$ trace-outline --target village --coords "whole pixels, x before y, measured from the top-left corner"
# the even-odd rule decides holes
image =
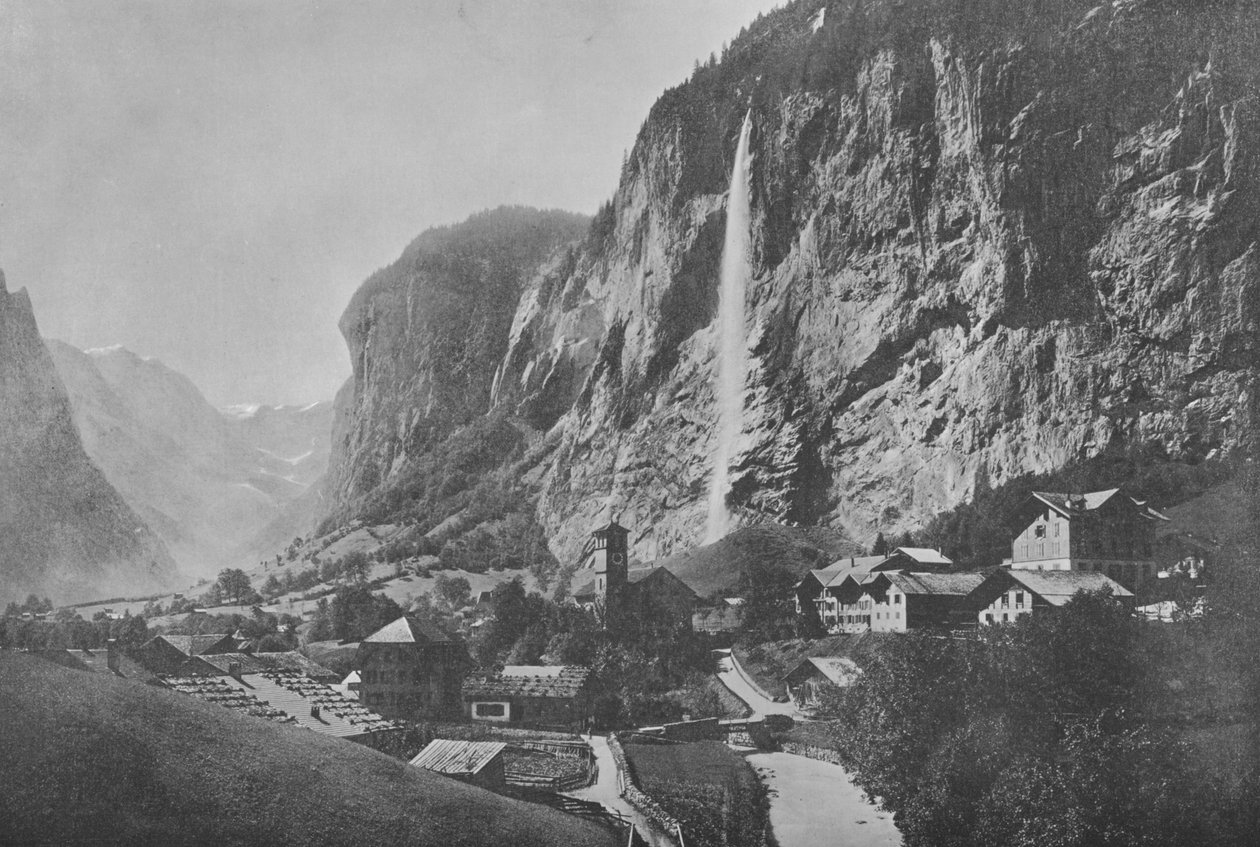
[[[856,642],[929,633],[949,639],[1055,614],[1083,596],[1096,597],[1149,627],[1199,616],[1213,546],[1185,534],[1160,534],[1168,519],[1145,501],[1121,489],[1080,493],[1033,492],[1010,516],[1010,557],[998,567],[975,571],[931,548],[898,547],[868,556],[850,556],[805,573],[773,605],[798,635],[790,664],[750,661],[764,646],[747,638],[752,614],[764,614],[765,603],[735,596],[704,599],[666,566],[631,567],[630,529],[613,519],[591,532],[566,599],[554,605],[504,588],[482,592],[460,619],[476,650],[429,604],[419,604],[337,649],[340,672],[320,664],[292,633],[292,650],[244,631],[189,634],[149,633],[140,617],[98,612],[107,639],[80,618],[75,643],[40,642],[37,633],[71,617],[36,604],[10,605],[3,644],[65,666],[142,683],[224,708],[245,721],[265,720],[372,748],[438,774],[596,821],[627,844],[758,844],[768,826],[783,847],[813,843],[821,835],[869,819],[864,844],[901,843],[891,816],[871,806],[842,766],[844,752],[811,743],[842,692],[865,674]],[[734,824],[729,808],[697,814],[685,792],[712,790],[746,794],[750,818]],[[682,793],[668,763],[679,757],[716,763]],[[533,601],[533,620],[505,636],[507,621],[527,614]],[[634,664],[639,660],[675,666],[661,674]],[[714,832],[739,830],[737,841],[714,841]],[[760,789],[747,782],[750,765],[763,781]],[[524,649],[529,638],[545,640],[546,648]],[[1175,603],[1165,587],[1181,582]]]

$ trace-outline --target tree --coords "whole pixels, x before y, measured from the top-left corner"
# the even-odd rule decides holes
[[[467,578],[462,576],[450,577],[445,574],[438,574],[435,580],[434,592],[440,599],[444,601],[453,609],[459,609],[468,605],[471,600],[471,586]]]
[[[871,555],[876,556],[886,556],[889,551],[889,546],[882,532],[879,532],[871,549]]]
[[[283,586],[275,574],[271,574],[262,585],[261,593],[264,597],[269,599],[278,596],[283,593]]]
[[[224,599],[236,602],[248,602],[252,589],[249,578],[242,569],[229,568],[222,570],[219,574],[215,584]]]
[[[365,581],[369,572],[370,564],[367,554],[361,550],[355,550],[345,555],[340,562],[340,570],[343,577],[348,580],[361,583]]]
[[[745,568],[741,575],[739,591],[745,602],[740,606],[741,620],[741,640],[751,644],[777,640],[792,636],[795,613],[791,597],[792,589],[797,580],[788,569],[777,563],[758,563]]]

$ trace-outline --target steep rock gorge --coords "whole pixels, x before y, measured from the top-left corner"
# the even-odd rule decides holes
[[[1173,461],[1232,461],[1254,453],[1260,262],[1258,243],[1260,14],[1251,3],[1172,0],[1031,3],[865,0],[800,0],[755,21],[723,55],[657,101],[637,138],[612,201],[598,213],[581,248],[553,255],[514,301],[501,363],[479,366],[490,406],[548,434],[520,476],[538,496],[537,513],[558,556],[571,559],[589,528],[613,510],[633,530],[636,554],[648,559],[700,542],[712,445],[713,332],[727,179],[741,120],[752,106],[754,269],[747,310],[751,371],[729,502],[748,522],[761,517],[832,526],[858,540],[918,526],[986,485],[1084,460],[1109,448],[1155,445]],[[337,496],[343,508],[388,476],[401,446],[435,419],[450,425],[478,412],[460,395],[450,401],[422,379],[361,380],[373,367],[420,373],[433,340],[414,331],[415,304],[375,293],[370,279],[342,321],[356,366],[355,430],[389,432],[367,454],[350,439]]]
[[[30,592],[49,595],[56,603],[170,588],[176,576],[174,564],[164,544],[135,513],[87,456],[73,418],[67,393],[41,337],[25,288],[9,294],[0,272],[0,585],[5,599],[16,599]]]

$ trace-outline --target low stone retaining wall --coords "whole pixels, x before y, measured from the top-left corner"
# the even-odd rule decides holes
[[[785,741],[780,745],[783,752],[788,753],[843,766],[839,753],[831,749],[789,741]]]
[[[629,765],[622,747],[614,734],[609,734],[608,745],[616,763],[621,780],[620,788],[622,796],[643,815],[672,837],[679,832],[679,822],[670,815],[651,798],[638,788],[630,777]]]

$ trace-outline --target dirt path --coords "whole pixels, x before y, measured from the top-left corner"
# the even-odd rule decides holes
[[[662,834],[620,794],[620,778],[613,755],[606,738],[593,734],[588,740],[595,756],[597,768],[597,778],[594,784],[586,788],[563,793],[574,798],[597,802],[609,809],[630,819],[641,836],[653,847],[675,847],[674,842]]]
[[[844,845],[848,847],[899,847],[902,843],[902,835],[894,826],[891,815],[870,804],[842,768],[836,765],[786,753],[755,753],[746,756],[770,790],[770,824],[780,847],[817,847],[821,845]]]
[[[719,680],[749,706],[753,713],[753,718],[771,714],[787,715],[799,720],[804,718],[791,702],[779,703],[767,697],[761,689],[756,686],[737,663],[730,650],[715,651],[718,655],[719,668],[718,675]]]

